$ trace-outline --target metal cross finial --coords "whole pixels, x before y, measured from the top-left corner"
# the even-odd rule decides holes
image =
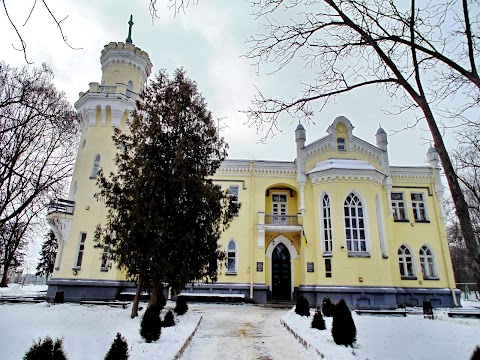
[[[129,23],[128,21],[129,27],[128,36],[126,40],[126,43],[130,43],[129,44],[133,43],[131,36],[132,30],[132,26],[134,25],[133,20],[133,15],[131,15],[130,18]]]

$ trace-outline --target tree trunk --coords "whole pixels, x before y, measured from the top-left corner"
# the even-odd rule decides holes
[[[4,260],[5,262],[3,266],[3,271],[2,278],[0,282],[0,287],[7,287],[8,285],[8,270],[10,266],[10,262],[12,262],[6,256]]]
[[[163,290],[163,287],[158,285],[155,281],[152,285],[151,290],[149,302],[149,307],[154,306],[158,306],[158,301],[160,290]]]
[[[424,113],[434,141],[434,146],[440,158],[447,180],[456,211],[456,214],[459,220],[461,232],[471,259],[473,260],[471,265],[473,270],[478,288],[480,289],[480,251],[470,217],[469,209],[462,190],[459,184],[458,178],[452,164],[444,143],[443,138],[438,128],[433,115],[426,101],[421,101],[420,105]]]
[[[134,300],[132,305],[131,316],[132,319],[138,316],[138,310],[140,298],[143,282],[142,273],[140,273],[137,280],[137,286]]]

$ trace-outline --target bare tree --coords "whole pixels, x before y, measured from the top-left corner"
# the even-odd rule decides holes
[[[186,9],[191,5],[194,5],[198,3],[198,0],[164,0],[168,9],[174,12],[174,16],[180,13],[185,13]],[[150,0],[149,5],[149,9],[152,20],[160,17],[159,7],[159,3],[164,2],[161,0]]]
[[[0,229],[0,264],[2,272],[0,283],[0,287],[7,287],[8,283],[8,277],[11,271],[19,268],[23,264],[31,234],[30,229],[30,223],[33,217],[31,216],[18,216],[3,224]]]
[[[22,26],[27,25],[37,7],[43,6],[48,13],[51,19],[56,25],[58,29],[62,39],[66,45],[72,49],[81,49],[73,47],[69,43],[67,37],[62,28],[62,24],[68,17],[68,15],[60,19],[54,13],[49,6],[47,0],[42,0],[38,1],[34,0],[30,8],[26,8],[26,18]],[[16,22],[11,16],[7,5],[6,0],[0,0],[3,6],[3,10],[5,13],[10,24],[16,33],[19,46],[12,43],[13,49],[23,52],[24,58],[26,63],[32,64],[27,57],[27,45],[22,34],[22,31],[19,23]]]
[[[27,68],[19,69],[11,68],[0,62],[0,227],[11,226],[12,222],[27,224],[39,214],[54,197],[62,194],[73,170],[79,131],[79,122],[75,111],[62,92],[57,91],[52,83],[53,73],[46,65],[28,72]]]
[[[266,22],[265,33],[251,37],[251,50],[247,56],[259,67],[266,63],[273,63],[278,71],[299,61],[315,70],[317,75],[309,82],[304,84],[304,92],[289,102],[259,93],[253,101],[253,108],[246,110],[250,123],[268,134],[273,133],[278,126],[280,117],[284,115],[308,120],[333,97],[372,85],[403,101],[399,113],[409,110],[415,111],[419,121],[424,119],[429,128],[444,169],[464,239],[472,258],[478,283],[480,284],[480,251],[469,216],[468,206],[444,143],[437,119],[440,111],[449,116],[455,115],[475,124],[476,120],[468,117],[478,105],[480,85],[476,64],[478,53],[476,31],[472,31],[472,25],[477,29],[479,6],[468,1],[426,1],[419,5],[413,0],[408,5],[405,1],[363,0],[258,0],[252,2],[257,16]],[[467,100],[453,111],[450,99],[457,94]]]

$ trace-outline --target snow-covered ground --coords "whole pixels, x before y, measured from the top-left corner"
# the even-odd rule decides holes
[[[47,336],[63,338],[66,352],[70,360],[102,359],[106,353],[117,332],[121,332],[129,344],[131,360],[160,358],[172,360],[203,317],[191,346],[186,350],[185,359],[225,359],[225,353],[220,349],[226,349],[230,359],[285,359],[320,358],[315,352],[320,352],[327,359],[389,359],[469,359],[475,347],[480,344],[480,319],[449,318],[444,310],[435,309],[436,320],[424,319],[422,315],[409,315],[405,317],[352,315],[357,329],[357,344],[353,349],[335,345],[331,336],[331,318],[325,318],[327,330],[321,331],[310,328],[312,317],[307,318],[296,315],[293,311],[264,308],[252,305],[212,304],[189,304],[190,310],[183,316],[179,317],[177,327],[163,329],[160,340],[151,344],[144,343],[138,334],[140,318],[130,319],[130,310],[105,306],[89,306],[73,304],[64,304],[49,306],[45,303],[35,304],[0,304],[0,360],[20,359],[36,339]],[[47,287],[35,286],[18,287],[14,285],[8,289],[0,289],[0,295],[35,295]],[[311,346],[305,350],[281,324],[282,319],[296,334]],[[480,307],[480,301],[463,302],[464,307]],[[166,307],[171,307],[175,304],[169,302]]]

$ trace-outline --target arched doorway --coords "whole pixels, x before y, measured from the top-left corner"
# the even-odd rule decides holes
[[[279,243],[274,249],[272,253],[272,300],[291,300],[291,258],[290,253],[287,247],[283,243]]]

